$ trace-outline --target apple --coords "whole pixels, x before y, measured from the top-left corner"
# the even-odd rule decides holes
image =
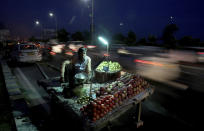
[[[93,117],[92,121],[95,122],[96,121],[96,117]]]

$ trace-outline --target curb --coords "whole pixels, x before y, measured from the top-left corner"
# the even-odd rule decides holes
[[[17,79],[12,73],[6,62],[7,61],[4,61],[0,60],[2,71],[4,77],[6,89],[7,89],[11,106],[12,110],[12,114],[14,118],[16,129],[18,131],[26,131],[24,130],[31,131],[38,131],[36,126],[34,126],[31,122],[30,118],[28,117],[29,111],[28,106],[24,98],[24,97],[21,92],[20,89],[19,85],[17,83]]]

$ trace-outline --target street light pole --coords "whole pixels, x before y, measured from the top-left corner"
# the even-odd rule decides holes
[[[56,40],[58,36],[57,31],[57,17],[55,15],[55,20],[56,32]]]
[[[108,51],[109,47],[109,44],[107,44],[107,58],[109,55],[109,49]]]
[[[56,28],[56,40],[58,37],[58,33],[57,32],[58,28],[57,23],[57,17],[55,16]]]
[[[91,44],[93,44],[94,38],[94,0],[91,0],[92,5],[91,12]]]
[[[50,18],[51,17],[56,17],[54,18],[55,20],[55,22],[56,26],[55,24],[56,28],[56,40],[58,38],[57,29],[58,28],[57,23],[57,16],[56,15],[54,16],[54,14],[53,13],[49,13]]]
[[[90,23],[90,28],[91,40],[91,44],[93,44],[94,38],[94,0],[82,0],[85,2],[89,2],[87,1],[91,2],[90,6],[91,4],[91,13],[89,14],[90,20],[91,18]],[[89,9],[89,6],[88,7]]]
[[[42,23],[40,23],[37,19],[35,22],[35,25],[40,26],[41,26],[42,30],[41,36],[41,40],[43,40],[43,28]]]

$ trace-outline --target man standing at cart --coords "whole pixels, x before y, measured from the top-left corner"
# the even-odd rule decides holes
[[[87,49],[83,47],[79,48],[77,55],[72,58],[70,62],[70,60],[66,60],[62,63],[61,72],[61,82],[64,82],[68,83],[69,81],[69,89],[67,88],[65,88],[63,92],[66,98],[67,94],[70,95],[70,94],[75,87],[76,86],[75,79],[75,75],[79,73],[83,73],[86,74],[87,78],[86,82],[87,81],[90,79],[91,75],[91,59],[88,55],[87,57]]]

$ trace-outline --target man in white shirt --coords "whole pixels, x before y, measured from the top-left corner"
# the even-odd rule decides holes
[[[87,49],[83,47],[81,47],[80,49],[79,47],[78,54],[71,59],[71,62],[70,60],[66,60],[62,63],[61,72],[61,81],[64,82],[69,82],[70,88],[74,88],[75,84],[75,78],[74,80],[75,74],[79,73],[83,73],[87,74],[87,75],[90,79],[91,73],[91,58],[85,53],[87,53]]]

